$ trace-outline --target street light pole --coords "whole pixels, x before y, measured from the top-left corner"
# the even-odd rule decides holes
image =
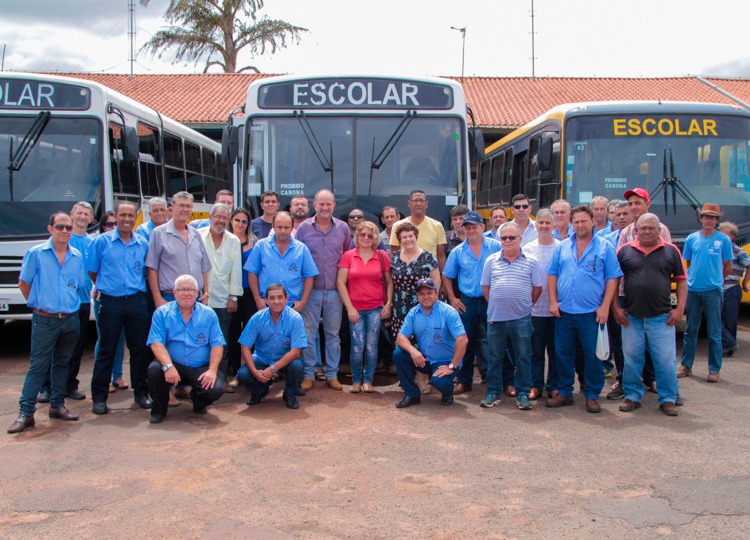
[[[464,78],[465,54],[465,44],[466,30],[467,30],[466,26],[460,28],[458,27],[451,26],[451,30],[452,29],[460,32],[462,36],[462,57],[461,80],[463,84]]]

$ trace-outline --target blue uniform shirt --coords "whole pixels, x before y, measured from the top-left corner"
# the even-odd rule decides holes
[[[150,220],[143,223],[134,231],[138,234],[145,238],[147,242],[150,240],[150,236],[155,227],[152,221]]]
[[[547,274],[557,276],[557,293],[560,310],[572,314],[592,313],[601,305],[608,280],[621,277],[623,275],[618,263],[615,250],[610,243],[601,237],[593,235],[580,260],[577,260],[576,236],[575,234],[560,243],[547,268]]]
[[[278,321],[274,323],[271,316],[270,308],[266,308],[256,313],[245,327],[239,339],[239,343],[249,348],[255,347],[252,357],[257,365],[269,366],[277,361],[293,348],[306,348],[308,343],[302,316],[297,312],[288,306],[285,306]]]
[[[560,234],[557,230],[553,228],[552,235],[555,239],[556,239],[561,241],[566,239],[562,238]],[[570,225],[569,223],[567,237],[565,238],[569,238],[574,234],[574,230],[571,223]]]
[[[683,251],[683,259],[690,262],[687,273],[688,291],[703,292],[715,289],[721,290],[724,279],[723,274],[723,262],[733,260],[732,243],[728,236],[716,230],[712,235],[707,237],[702,235],[700,230],[689,235],[685,243]]]
[[[308,248],[302,243],[292,238],[283,256],[278,249],[274,236],[257,242],[251,251],[247,261],[243,267],[245,271],[252,272],[258,276],[260,296],[264,298],[266,289],[270,284],[277,283],[284,285],[287,290],[290,306],[293,302],[301,299],[304,279],[316,276],[319,272]]]
[[[226,344],[220,328],[218,317],[213,309],[197,301],[193,309],[193,313],[187,324],[183,320],[182,314],[176,301],[171,301],[157,309],[154,313],[147,344],[159,343],[165,346],[172,361],[190,367],[200,367],[208,364],[210,359],[210,351],[213,347]]]
[[[449,363],[453,358],[456,338],[466,333],[459,314],[453,307],[439,300],[433,307],[429,315],[425,313],[420,303],[409,311],[399,332],[399,333],[409,338],[413,335],[417,338],[417,347],[428,363]]]
[[[148,250],[148,242],[143,236],[133,233],[128,244],[124,243],[117,228],[99,236],[89,249],[89,254],[87,262],[87,270],[97,274],[97,291],[116,297],[122,297],[146,291],[145,268],[145,260]]]
[[[32,308],[51,313],[63,313],[70,314],[78,311],[81,303],[81,291],[85,289],[84,259],[81,253],[73,247],[69,247],[62,266],[60,265],[51,240],[45,242],[31,248],[24,256],[20,275],[20,279],[31,286],[27,305]]]
[[[467,240],[462,243],[450,252],[443,270],[443,274],[452,280],[458,279],[461,292],[470,297],[483,297],[483,291],[480,283],[484,266],[488,256],[502,250],[501,244],[496,240],[483,236],[482,245],[479,258],[476,257]]]
[[[83,258],[85,267],[88,256],[88,251],[95,238],[85,232],[84,235],[71,234],[70,241],[70,245],[79,251]],[[79,297],[82,304],[86,304],[91,302],[91,292],[93,284],[87,273],[85,273],[84,280],[85,278],[84,286],[79,292]]]

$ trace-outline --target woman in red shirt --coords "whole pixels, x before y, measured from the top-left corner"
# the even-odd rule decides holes
[[[371,393],[378,353],[378,339],[381,321],[391,316],[393,289],[389,257],[385,251],[375,249],[379,236],[379,230],[376,224],[368,221],[359,224],[355,231],[354,238],[355,248],[344,253],[340,262],[337,278],[337,287],[350,322],[351,344],[350,361],[353,385],[350,390],[353,393],[364,392]],[[365,361],[363,371],[363,356]]]

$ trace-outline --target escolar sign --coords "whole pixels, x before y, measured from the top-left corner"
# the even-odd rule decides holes
[[[717,126],[717,120],[709,118],[672,118],[665,117],[661,118],[613,118],[613,132],[615,136],[685,136],[718,137]]]

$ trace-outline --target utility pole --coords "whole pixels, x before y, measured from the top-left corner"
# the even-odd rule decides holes
[[[130,55],[129,59],[130,67],[130,72],[129,79],[133,79],[134,75],[135,49],[135,0],[129,0],[128,6],[129,12],[129,24],[128,33],[130,48]]]
[[[462,57],[461,80],[462,84],[464,80],[465,53],[465,44],[466,30],[467,30],[466,26],[460,28],[452,26],[449,28],[460,32],[462,36]]]
[[[535,36],[534,19],[535,15],[534,6],[534,0],[531,0],[531,58],[532,74],[532,78],[535,78]]]

